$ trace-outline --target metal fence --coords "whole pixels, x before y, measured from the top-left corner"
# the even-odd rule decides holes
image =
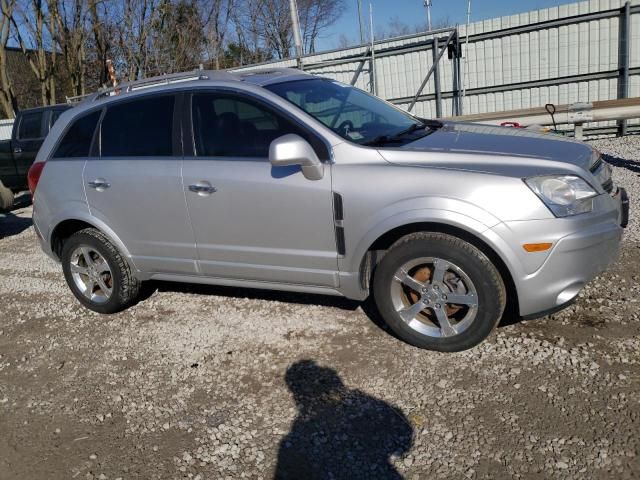
[[[598,101],[640,96],[640,0],[591,0],[471,23],[468,30],[468,48],[464,49],[467,33],[465,25],[453,30],[456,34],[453,39],[448,39],[450,30],[440,30],[376,42],[374,46],[375,58],[372,62],[370,44],[305,56],[302,67],[308,72],[349,83],[353,80],[358,87],[369,90],[374,86],[377,95],[407,109],[415,101],[414,113],[426,117],[432,117],[483,113],[543,106],[548,103],[561,104]],[[454,52],[445,54],[439,62],[435,61],[443,43],[449,45],[462,42],[465,69],[461,71]],[[244,70],[267,66],[296,67],[295,58],[235,69]],[[597,127],[616,127],[615,122],[598,122]],[[420,92],[420,87],[431,69],[435,70]],[[460,98],[461,87],[466,90],[464,98]],[[638,125],[638,118],[629,122]]]

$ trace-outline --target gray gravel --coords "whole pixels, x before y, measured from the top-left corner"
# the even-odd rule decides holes
[[[206,479],[233,478],[421,478],[638,478],[640,439],[640,328],[638,316],[640,227],[633,214],[619,262],[582,291],[578,304],[552,317],[502,326],[488,341],[471,351],[448,355],[418,350],[399,342],[368,317],[360,304],[340,299],[270,292],[162,284],[145,300],[125,312],[105,318],[79,307],[64,283],[59,266],[40,253],[29,219],[31,209],[25,206],[0,221],[0,267],[0,478],[80,478],[84,479],[177,478]],[[640,205],[640,137],[593,141],[615,166],[615,180],[629,190],[634,213]]]

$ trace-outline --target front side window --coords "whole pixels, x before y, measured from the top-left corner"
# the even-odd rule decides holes
[[[106,157],[163,156],[171,156],[173,152],[172,131],[175,96],[154,96],[146,98],[113,105],[108,108],[101,125],[101,156]]]
[[[275,139],[286,134],[294,133],[305,137],[304,133],[293,123],[260,104],[249,99],[238,95],[219,93],[193,94],[192,101],[192,113],[194,136],[194,144],[197,156],[268,158],[269,147],[271,142]]]
[[[73,125],[69,128],[55,152],[54,158],[67,158],[88,157],[90,152],[92,141],[97,123],[100,117],[101,111],[97,110],[74,121]]]
[[[300,108],[347,140],[361,144],[377,143],[382,139],[413,131],[423,126],[420,120],[359,89],[331,80],[316,78],[274,84],[264,87]]]
[[[18,134],[18,138],[22,140],[37,139],[41,137],[41,129],[43,112],[38,112],[36,113],[30,113],[23,115],[20,124]]]

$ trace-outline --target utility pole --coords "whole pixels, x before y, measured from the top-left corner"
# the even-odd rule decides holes
[[[467,0],[467,5],[466,28],[465,35],[466,35],[464,52],[463,56],[462,71],[461,77],[462,81],[462,97],[460,100],[460,110],[459,115],[463,115],[463,109],[464,99],[466,94],[467,74],[468,67],[467,63],[469,40],[469,35],[471,12],[471,0]]]
[[[374,95],[377,95],[376,70],[375,72],[375,42],[373,24],[373,7],[371,3],[369,5],[370,26],[371,54],[371,90]]]
[[[427,15],[427,31],[432,31],[431,12],[432,0],[424,0],[424,5],[426,9]]]
[[[297,65],[300,70],[303,70],[303,66],[302,59],[303,53],[298,14],[297,4],[296,0],[290,0],[290,11],[291,15],[295,46],[296,50]]]
[[[362,17],[362,9],[361,0],[357,0],[358,18],[359,24],[360,40],[360,44],[364,44],[364,35]]]

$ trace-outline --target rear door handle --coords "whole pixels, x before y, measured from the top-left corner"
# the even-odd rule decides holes
[[[201,196],[208,196],[217,191],[217,189],[208,182],[201,181],[195,184],[191,184],[188,188],[190,192],[196,193]]]
[[[19,154],[22,153],[22,149],[19,147],[15,147],[13,151],[15,154]]]
[[[112,185],[105,180],[101,178],[99,178],[93,181],[89,181],[88,184],[90,187],[95,189],[98,191],[103,191],[110,187]]]

